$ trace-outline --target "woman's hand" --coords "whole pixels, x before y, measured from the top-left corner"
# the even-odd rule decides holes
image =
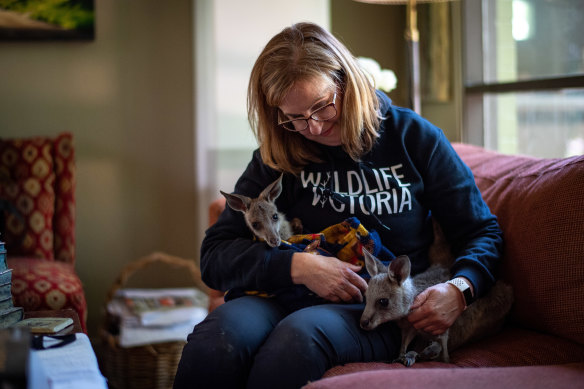
[[[439,335],[445,332],[449,328],[465,309],[465,305],[464,298],[459,290],[455,286],[445,283],[441,283],[428,288],[419,294],[415,299],[411,307],[411,311],[407,318],[410,323],[417,329],[433,335]]]
[[[366,281],[356,274],[362,267],[344,262],[334,257],[329,257],[308,253],[301,252],[294,253],[292,258],[291,273],[292,281],[296,284],[303,284],[319,296],[333,302],[362,302],[367,285]]]

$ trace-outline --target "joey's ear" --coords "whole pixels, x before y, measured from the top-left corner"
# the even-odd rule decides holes
[[[282,191],[282,184],[283,172],[276,180],[265,188],[261,193],[259,197],[266,200],[270,202],[273,202],[278,198]]]
[[[408,278],[410,274],[411,264],[408,256],[404,255],[401,255],[391,261],[389,267],[388,277],[392,280],[396,281],[400,285]]]
[[[236,194],[230,194],[220,191],[221,194],[225,197],[228,204],[232,209],[245,213],[248,210],[251,203],[251,199],[247,196]]]
[[[374,256],[370,252],[363,248],[362,250],[364,255],[366,269],[370,276],[373,277],[381,273],[386,273],[387,269],[385,265]]]

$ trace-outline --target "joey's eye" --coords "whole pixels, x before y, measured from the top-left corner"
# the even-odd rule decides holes
[[[276,221],[280,218],[279,217],[277,213],[275,213],[274,215],[273,213],[272,220]]]
[[[261,225],[261,223],[257,222],[252,222],[251,225],[254,230],[256,230],[260,229]]]
[[[389,303],[389,300],[386,298],[380,298],[382,299],[378,299],[377,302],[378,305],[384,308],[388,307]]]

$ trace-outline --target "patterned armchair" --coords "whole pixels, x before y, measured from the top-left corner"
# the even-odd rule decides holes
[[[0,139],[0,239],[5,241],[9,268],[13,269],[12,278],[12,294],[15,306],[24,307],[25,311],[72,309],[77,312],[83,329],[86,333],[87,304],[81,282],[74,269],[75,256],[75,166],[72,133],[63,133],[53,138],[40,137],[17,139]]]

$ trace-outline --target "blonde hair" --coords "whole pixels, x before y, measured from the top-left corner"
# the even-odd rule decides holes
[[[379,103],[373,86],[348,49],[330,33],[321,27],[311,23],[299,23],[286,28],[272,38],[259,55],[252,70],[248,87],[247,98],[248,119],[258,143],[263,162],[276,170],[298,174],[307,163],[323,161],[316,143],[308,140],[301,134],[288,131],[278,126],[278,107],[296,81],[311,80],[318,77],[341,89],[342,97],[342,111],[340,121],[342,147],[355,161],[371,150],[378,135],[378,127],[380,123]]]

